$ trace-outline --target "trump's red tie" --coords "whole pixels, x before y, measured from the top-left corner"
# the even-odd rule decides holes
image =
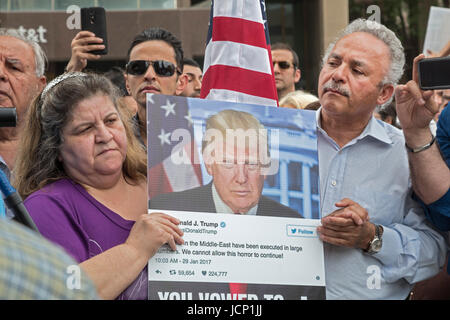
[[[247,284],[243,283],[229,283],[230,291],[230,292],[232,295],[232,297],[236,297],[237,300],[238,294],[245,294],[247,290]]]
[[[232,295],[232,297],[236,296],[237,299],[238,295],[239,294],[245,294],[247,289],[247,284],[243,283],[229,283],[230,291],[230,292]],[[241,214],[240,212],[236,212],[233,214]]]

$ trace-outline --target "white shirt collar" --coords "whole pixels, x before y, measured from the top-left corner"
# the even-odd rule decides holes
[[[387,144],[393,144],[392,140],[386,132],[384,128],[385,124],[381,121],[379,121],[372,116],[367,125],[359,136],[352,140],[349,144],[353,144],[353,142],[364,138],[367,136],[371,136],[376,139]],[[328,137],[325,130],[321,126],[321,112],[322,106],[316,112],[316,124],[319,131],[324,134]]]

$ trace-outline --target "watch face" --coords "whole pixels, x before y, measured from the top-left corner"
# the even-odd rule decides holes
[[[382,246],[382,242],[381,239],[374,239],[371,245],[371,250],[375,252],[379,252],[380,251]]]

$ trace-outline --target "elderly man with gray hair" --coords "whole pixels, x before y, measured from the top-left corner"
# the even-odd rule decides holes
[[[373,118],[372,114],[377,105],[384,105],[392,99],[394,87],[402,76],[405,61],[403,48],[400,41],[391,30],[375,22],[359,19],[349,24],[329,47],[324,57],[318,83],[318,90],[321,107],[316,114],[318,131],[319,173],[320,177],[322,225],[317,229],[324,244],[327,299],[407,299],[414,283],[435,275],[444,264],[446,246],[442,235],[427,223],[421,207],[412,199],[407,155],[404,146],[405,142],[402,132],[396,128]]]
[[[0,108],[16,108],[17,116],[17,123],[16,127],[0,129],[0,168],[9,176],[9,170],[13,169],[15,156],[19,141],[19,137],[24,125],[24,116],[33,99],[39,94],[46,84],[45,72],[46,56],[42,49],[36,42],[29,40],[13,29],[0,29]]]
[[[0,124],[0,168],[8,178],[11,178],[11,172],[14,167],[14,162],[18,148],[21,133],[24,126],[24,121],[26,112],[33,99],[42,91],[46,84],[46,78],[44,74],[47,59],[44,52],[39,44],[22,36],[19,32],[13,29],[8,29],[0,28],[0,108],[16,108],[17,120],[15,127],[2,127]],[[8,208],[5,214],[9,217],[15,216]]]

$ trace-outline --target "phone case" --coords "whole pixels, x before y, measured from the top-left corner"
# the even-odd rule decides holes
[[[437,58],[430,58],[422,59],[418,64],[419,86],[422,90],[433,90],[450,89],[450,57],[439,57]]]
[[[106,16],[105,9],[102,7],[91,7],[87,8],[81,8],[81,22],[82,30],[92,31],[96,36],[102,38],[105,48],[102,50],[91,51],[92,54],[102,55],[106,55],[108,51],[107,37]]]

